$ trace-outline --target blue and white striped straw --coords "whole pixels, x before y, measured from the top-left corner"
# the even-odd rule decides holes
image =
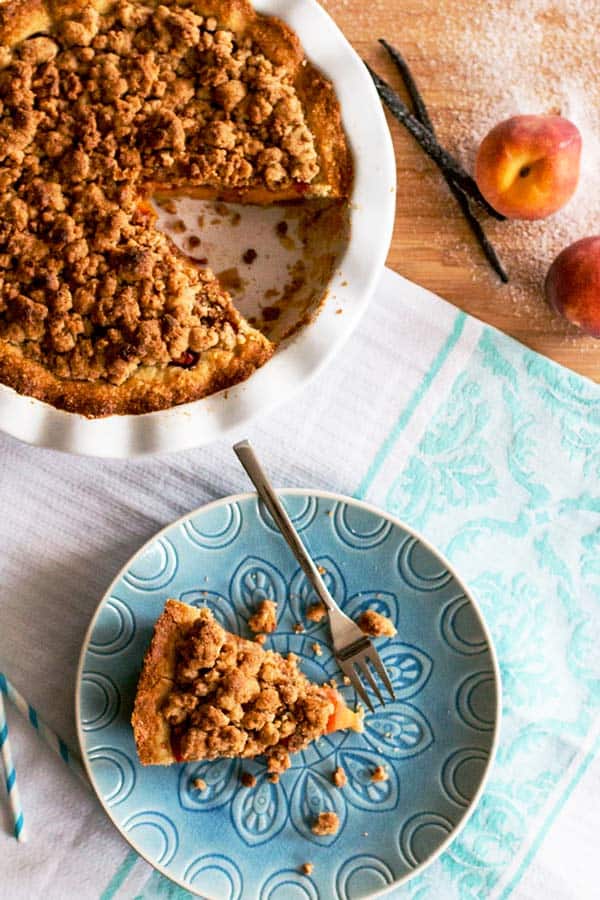
[[[24,825],[24,819],[16,777],[16,772],[13,761],[10,747],[7,722],[2,694],[0,692],[0,750],[6,781],[6,786],[14,829],[14,835],[18,841],[24,842],[26,839]]]
[[[90,790],[91,786],[78,756],[70,750],[66,743],[42,720],[35,709],[17,690],[5,675],[0,672],[0,699],[3,692],[17,709],[29,722],[37,732],[39,736],[67,765],[86,787]]]

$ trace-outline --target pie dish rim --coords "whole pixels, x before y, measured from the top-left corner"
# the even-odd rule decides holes
[[[0,384],[0,430],[32,444],[84,455],[128,457],[205,445],[222,437],[250,421],[260,410],[264,411],[290,397],[292,393],[316,374],[350,335],[367,304],[385,260],[391,236],[395,206],[395,165],[391,141],[385,118],[365,67],[331,19],[313,0],[303,0],[290,8],[284,0],[259,0],[254,5],[258,13],[282,17],[298,37],[306,53],[332,83],[342,109],[342,119],[355,170],[350,202],[351,231],[349,240],[318,316],[290,340],[279,346],[273,357],[248,380],[200,399],[154,412],[88,419],[77,413],[65,412]],[[335,316],[334,304],[345,312],[343,316]]]

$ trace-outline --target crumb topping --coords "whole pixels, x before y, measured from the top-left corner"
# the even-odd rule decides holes
[[[290,766],[289,754],[303,749],[313,740],[324,733],[335,706],[328,689],[311,683],[298,667],[297,658],[292,653],[286,658],[253,642],[242,639],[225,631],[214,618],[209,609],[202,609],[199,616],[177,645],[174,687],[161,711],[171,727],[172,741],[176,757],[182,761],[228,757],[249,758],[265,754],[269,772],[282,772]]]
[[[241,776],[241,782],[244,787],[251,788],[255,787],[257,782],[256,776],[249,772],[243,772]]]
[[[317,623],[321,621],[326,614],[327,611],[325,605],[319,601],[309,606],[306,611],[306,617],[309,621]]]
[[[139,367],[194,366],[205,350],[234,347],[242,321],[209,271],[202,271],[179,255],[169,240],[152,226],[154,215],[144,196],[161,185],[280,189],[310,183],[318,173],[317,152],[289,71],[269,60],[253,43],[173,0],[152,7],[123,0],[102,16],[90,5],[78,16],[60,22],[51,34],[30,37],[5,56],[0,75],[0,339],[18,346],[25,357],[41,363],[58,377],[121,384]]]
[[[388,780],[389,775],[386,768],[382,765],[378,765],[371,774],[370,779],[373,782],[382,782]]]
[[[322,836],[336,834],[339,828],[339,816],[334,812],[328,811],[324,811],[319,813],[317,818],[311,828],[312,832],[317,835]]]
[[[371,609],[362,612],[358,618],[357,623],[360,629],[366,634],[376,637],[385,636],[392,637],[397,633],[396,629],[390,619]]]
[[[261,601],[257,609],[248,620],[248,625],[251,630],[256,633],[260,632],[271,633],[275,630],[277,623],[277,603],[272,600],[266,599]]]
[[[332,774],[332,781],[335,786],[341,789],[346,785],[347,781],[347,776],[345,771],[342,766],[338,766]]]
[[[207,786],[206,781],[202,778],[198,777],[193,780],[192,785],[196,790],[201,791],[205,790]]]
[[[310,862],[306,862],[301,866],[303,874],[308,875],[312,874],[312,873],[314,869],[314,864]]]

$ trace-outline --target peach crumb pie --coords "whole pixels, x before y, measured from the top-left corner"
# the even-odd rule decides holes
[[[302,750],[323,734],[342,729],[362,730],[362,715],[348,708],[336,690],[330,686],[313,684],[298,667],[297,659],[293,654],[283,655],[223,630],[208,608],[195,608],[174,600],[168,600],[156,624],[139,680],[132,719],[136,747],[141,763],[146,765],[228,758],[251,758],[264,755],[270,773],[283,773],[290,765],[289,754]]]
[[[193,264],[157,227],[150,199],[181,195],[265,205],[317,198],[340,201],[348,196],[352,167],[333,87],[306,59],[296,35],[281,20],[257,14],[246,0],[5,0],[0,5],[0,381],[18,391],[66,410],[90,416],[147,412],[194,400],[243,380],[272,356],[273,343],[246,322],[211,271]],[[198,752],[189,747],[195,729],[189,728],[181,752]]]

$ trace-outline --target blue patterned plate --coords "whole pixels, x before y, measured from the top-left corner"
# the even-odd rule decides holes
[[[296,757],[277,785],[268,782],[263,761],[244,762],[243,769],[257,775],[257,787],[249,790],[240,784],[241,763],[228,760],[168,767],[140,767],[129,722],[141,662],[155,623],[168,596],[211,609],[227,629],[249,637],[247,619],[259,600],[268,596],[278,600],[279,625],[266,646],[300,655],[305,673],[318,682],[339,676],[325,624],[306,623],[302,611],[316,598],[255,494],[226,498],[187,515],[158,534],[133,557],[102,599],[83,644],[77,691],[77,719],[82,752],[90,778],[106,812],[133,848],[164,874],[190,891],[217,900],[306,900],[372,897],[407,879],[436,856],[457,835],[480,795],[494,754],[499,716],[499,674],[491,641],[476,604],[443,559],[421,539],[395,519],[360,502],[324,492],[285,491],[284,502],[314,557],[326,570],[325,580],[339,603],[352,618],[369,606],[392,618],[398,630],[397,638],[378,641],[379,650],[394,684],[397,701],[366,716],[364,735],[341,732],[324,737]],[[335,810],[341,822],[337,835],[316,837],[310,825],[320,810]],[[337,765],[344,767],[349,781],[342,791],[331,785],[331,773]],[[385,764],[389,780],[375,783],[369,779],[373,767]],[[203,777],[208,787],[200,793],[190,785],[195,777]],[[304,861],[315,865],[310,876],[300,872]],[[304,619],[307,629],[294,634],[293,624]],[[344,687],[350,705],[357,701],[351,688]]]

